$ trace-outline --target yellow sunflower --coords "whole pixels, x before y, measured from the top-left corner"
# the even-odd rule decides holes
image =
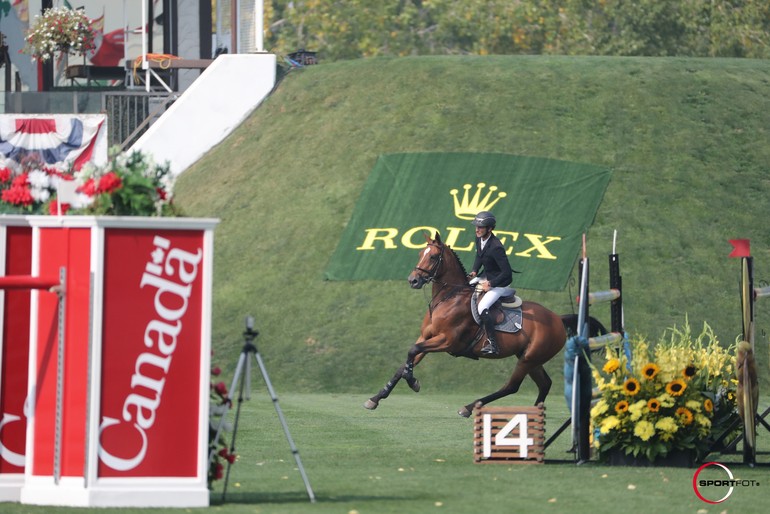
[[[657,398],[653,398],[648,401],[647,406],[650,412],[658,412],[661,406],[660,402]]]
[[[674,379],[666,385],[666,391],[672,396],[677,397],[682,395],[687,387],[687,384],[683,380],[679,379]]]
[[[615,411],[619,414],[624,413],[628,411],[629,405],[627,401],[623,400],[622,400],[617,403],[615,407]]]
[[[691,424],[694,418],[693,414],[690,410],[685,407],[681,407],[676,410],[676,414],[679,418],[682,423],[686,426]]]
[[[623,391],[629,396],[633,396],[639,393],[640,389],[640,384],[637,379],[632,377],[632,378],[627,379],[623,385]]]
[[[612,373],[620,368],[620,362],[617,358],[613,358],[609,360],[608,360],[603,367],[603,371],[608,374]]]
[[[704,402],[703,404],[704,410],[708,413],[714,412],[713,411],[714,407],[713,403],[711,399],[707,398]]]
[[[695,376],[698,370],[697,369],[694,365],[690,364],[683,369],[681,373],[684,378],[688,380]]]
[[[647,379],[650,380],[654,379],[657,375],[661,369],[654,363],[647,363],[642,369],[642,376]]]

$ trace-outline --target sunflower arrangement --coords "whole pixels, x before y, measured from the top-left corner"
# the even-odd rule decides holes
[[[630,342],[630,353],[607,347],[604,363],[593,365],[593,375],[601,395],[591,410],[591,418],[594,429],[594,444],[600,459],[606,460],[610,453],[619,451],[634,457],[643,456],[652,462],[677,450],[691,451],[698,460],[705,455],[715,440],[726,430],[736,413],[736,389],[734,347],[722,348],[712,329],[705,322],[702,333],[694,337],[687,321],[682,329],[673,328],[668,330],[657,344],[651,345],[644,337],[638,336]]]

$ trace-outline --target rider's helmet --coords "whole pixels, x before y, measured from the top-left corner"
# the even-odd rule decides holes
[[[496,225],[496,219],[492,212],[488,211],[480,211],[476,216],[472,222],[474,226],[481,227],[488,227],[494,229]]]

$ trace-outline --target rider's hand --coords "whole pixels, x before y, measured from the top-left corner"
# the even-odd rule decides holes
[[[474,270],[467,275],[467,279],[469,280],[475,278],[477,274],[476,273]]]

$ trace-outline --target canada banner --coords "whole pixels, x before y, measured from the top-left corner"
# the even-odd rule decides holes
[[[201,311],[203,304],[203,237],[201,232],[114,229],[106,232],[104,252],[105,257],[102,343],[101,394],[97,476],[102,477],[196,477],[199,473],[197,452],[189,450],[198,446],[201,375]]]
[[[31,155],[36,156],[47,165],[61,165],[78,170],[88,161],[99,165],[107,163],[107,139],[106,114],[89,114],[87,115],[0,115],[0,152],[5,159],[20,163]]]

